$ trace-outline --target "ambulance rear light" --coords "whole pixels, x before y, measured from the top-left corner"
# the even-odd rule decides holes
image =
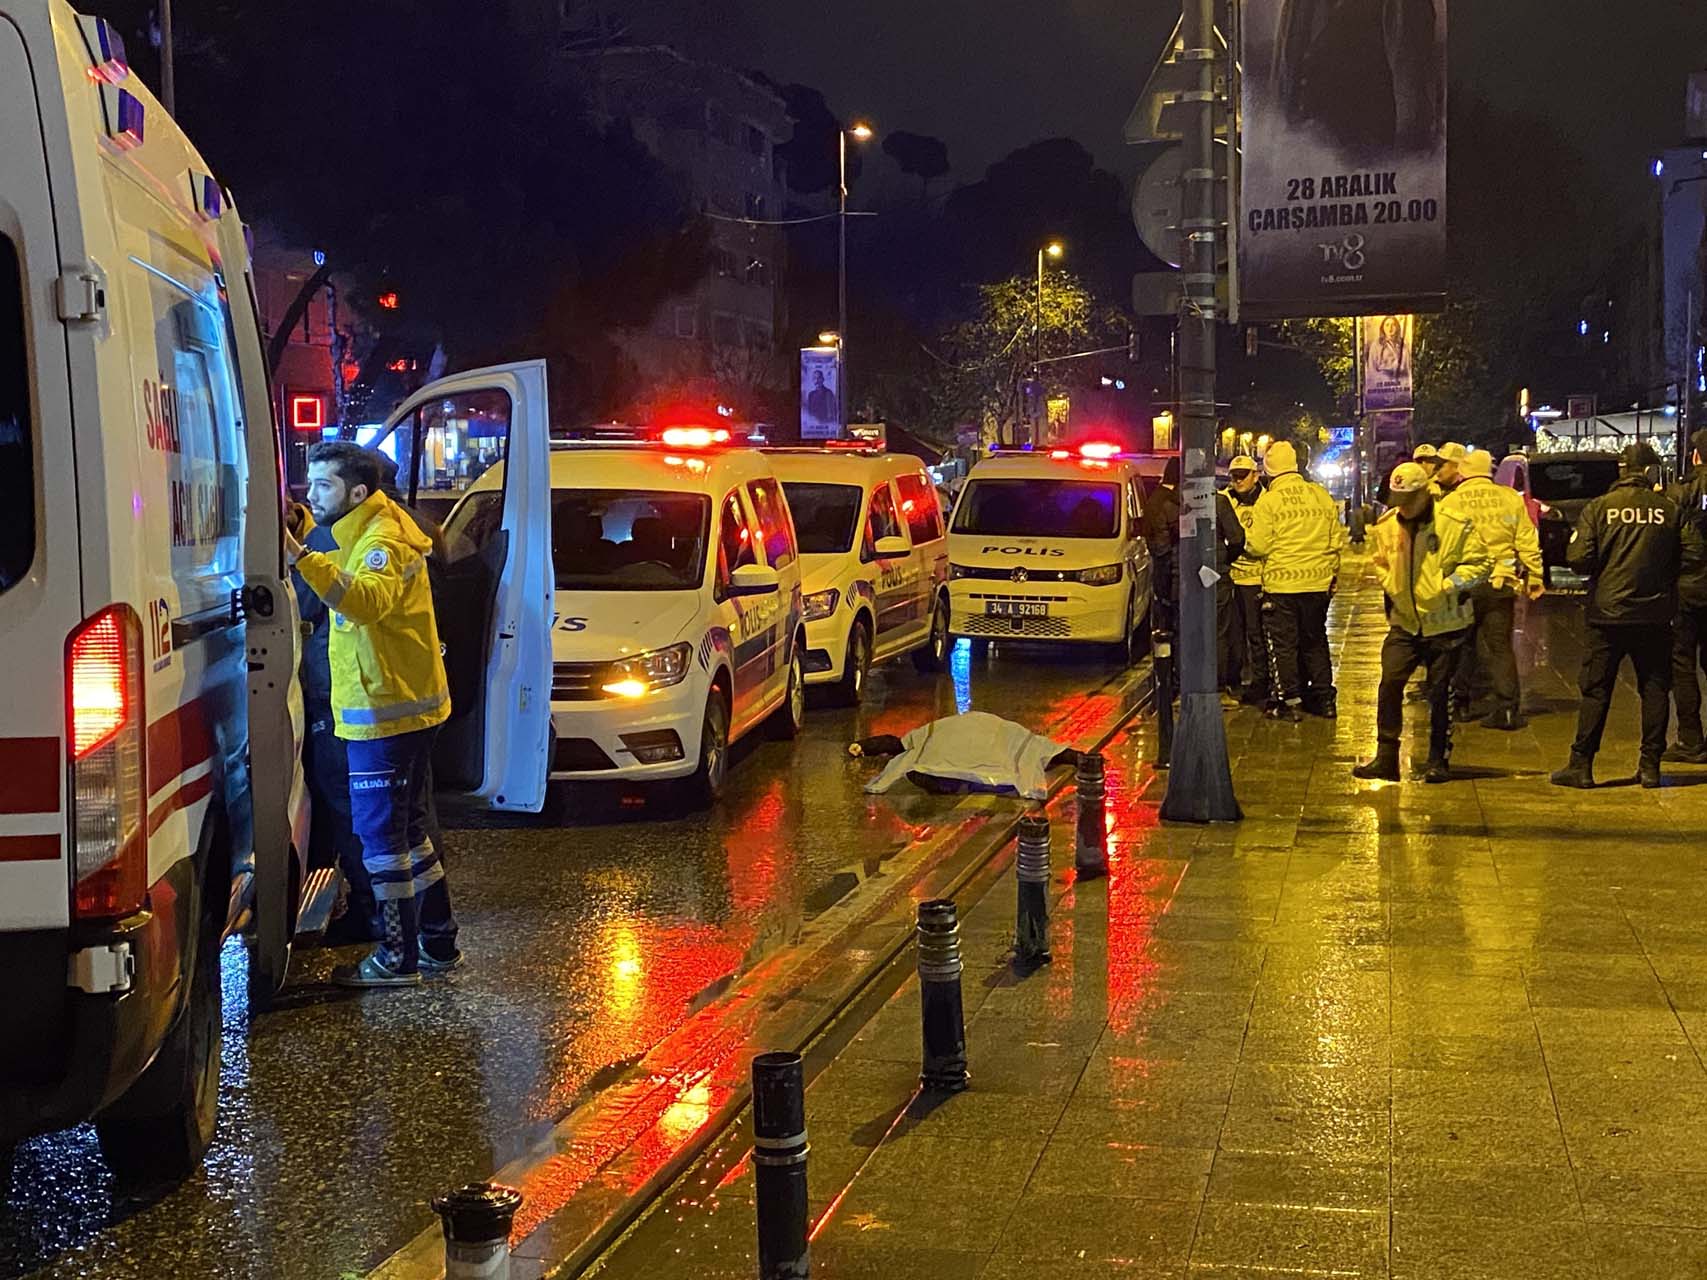
[[[83,17],[82,21],[95,61],[88,71],[89,78],[98,83],[116,85],[128,78],[130,71],[124,43],[121,36],[106,19]]]
[[[660,439],[668,447],[682,449],[706,449],[715,445],[728,443],[732,435],[726,428],[712,428],[696,426],[667,427],[662,431]]]
[[[132,608],[116,604],[86,621],[68,639],[66,662],[67,743],[71,798],[71,828],[75,882],[72,908],[77,919],[112,919],[132,914],[143,906],[147,891],[146,790],[144,767],[145,718],[142,677],[142,625]]]

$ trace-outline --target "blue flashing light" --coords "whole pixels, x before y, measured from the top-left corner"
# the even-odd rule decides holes
[[[122,149],[133,149],[143,144],[145,133],[145,110],[141,101],[126,91],[119,89],[116,117],[111,134],[112,141]]]
[[[1663,159],[1655,159],[1653,163],[1652,171],[1655,178],[1663,176],[1664,170],[1664,163]]]
[[[1580,336],[1587,336],[1589,329],[1589,322],[1585,319],[1579,321],[1578,330]]]
[[[98,17],[93,23],[93,37],[98,60],[89,70],[90,78],[100,82],[115,85],[129,77],[130,69],[123,39],[107,20]]]
[[[1117,391],[1124,391],[1126,388],[1126,382],[1122,379],[1115,379],[1114,386]]]
[[[326,253],[322,250],[315,250],[313,253],[313,260],[316,267],[324,266],[326,262]]]

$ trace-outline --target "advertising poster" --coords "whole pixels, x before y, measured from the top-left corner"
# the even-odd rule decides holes
[[[1414,332],[1414,317],[1407,315],[1363,316],[1359,321],[1359,346],[1364,407],[1366,411],[1409,409],[1414,403],[1412,356]]]
[[[1446,0],[1245,0],[1243,12],[1242,154],[1238,216],[1241,311],[1252,320],[1438,309],[1445,292],[1446,178]]]
[[[808,347],[801,350],[800,439],[805,440],[841,438],[842,430],[842,407],[840,395],[838,350],[833,347]]]

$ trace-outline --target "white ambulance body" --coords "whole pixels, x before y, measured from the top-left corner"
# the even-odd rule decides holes
[[[180,1176],[196,1164],[212,1135],[220,1056],[220,942],[239,929],[252,939],[251,991],[264,998],[282,982],[299,903],[328,879],[307,875],[296,617],[281,558],[281,476],[242,223],[204,162],[126,65],[110,30],[56,0],[0,0],[0,668],[6,672],[0,734],[0,1157],[23,1137],[95,1118],[103,1147],[121,1180]]]

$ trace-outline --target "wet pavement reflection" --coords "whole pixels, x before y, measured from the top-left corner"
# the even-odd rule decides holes
[[[918,676],[904,660],[874,671],[864,709],[813,709],[798,743],[748,741],[735,749],[729,796],[710,814],[679,813],[649,794],[572,791],[554,795],[545,820],[446,819],[452,830],[450,870],[470,964],[450,981],[408,992],[351,995],[328,984],[331,965],[355,953],[323,951],[301,955],[278,1009],[249,1022],[243,996],[244,956],[234,943],[224,953],[226,1009],[220,1131],[204,1171],[161,1201],[141,1207],[117,1206],[90,1127],[25,1143],[0,1218],[0,1277],[241,1277],[318,1280],[368,1268],[433,1222],[427,1199],[454,1184],[490,1173],[727,988],[740,974],[872,875],[916,836],[945,821],[956,801],[901,788],[881,798],[862,793],[874,766],[847,757],[846,743],[975,706],[1066,737],[1113,696],[1098,690],[1121,674],[1094,656],[1020,649],[977,654],[963,645],[942,677]],[[684,1098],[681,1124],[697,1126],[693,1098]]]

